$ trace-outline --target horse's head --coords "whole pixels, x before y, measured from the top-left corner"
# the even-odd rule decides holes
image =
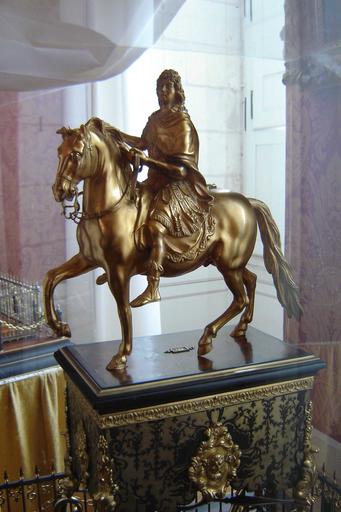
[[[91,171],[90,160],[88,153],[91,153],[92,148],[91,139],[91,134],[86,126],[82,125],[77,129],[72,129],[63,127],[56,132],[63,136],[63,141],[58,148],[58,155],[59,161],[56,178],[55,182],[52,187],[53,193],[56,201],[61,202],[65,200],[72,200],[76,192],[78,183],[82,180],[90,176]]]

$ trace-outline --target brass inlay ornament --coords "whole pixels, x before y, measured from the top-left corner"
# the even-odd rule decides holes
[[[89,458],[87,448],[87,441],[86,434],[84,430],[83,422],[81,420],[77,426],[75,434],[75,447],[76,461],[78,461],[80,468],[80,488],[87,488],[88,479],[89,475],[88,471],[89,465]]]
[[[304,441],[304,458],[301,475],[301,478],[294,488],[294,498],[297,500],[298,504],[297,510],[307,511],[311,510],[311,507],[318,497],[314,492],[316,485],[317,473],[315,457],[319,450],[312,448],[312,401],[308,401],[305,408],[306,427]]]
[[[217,267],[233,293],[233,301],[225,311],[205,327],[198,345],[198,355],[202,356],[212,350],[214,339],[221,328],[241,313],[238,325],[230,335],[236,338],[243,337],[253,316],[256,276],[246,268],[255,246],[258,226],[263,241],[265,268],[272,274],[279,301],[286,309],[289,316],[299,317],[302,310],[292,272],[282,253],[278,228],[268,207],[260,200],[245,197],[241,194],[209,188],[198,167],[199,153],[199,140],[197,132],[185,106],[185,96],[179,74],[173,70],[164,70],[157,80],[157,94],[160,108],[150,116],[140,137],[126,134],[98,118],[91,118],[86,124],[74,129],[63,127],[57,132],[64,138],[58,149],[59,161],[53,192],[56,202],[73,201],[71,218],[79,221],[76,233],[80,251],[65,263],[47,272],[44,282],[44,298],[46,322],[58,335],[72,336],[68,324],[61,322],[56,313],[53,297],[55,287],[64,280],[78,276],[98,268],[104,269],[105,273],[97,278],[96,284],[108,283],[116,301],[122,330],[122,341],[117,352],[107,364],[108,371],[124,368],[133,347],[131,307],[137,307],[160,300],[159,284],[161,276],[169,277],[186,273],[211,264]],[[130,302],[129,293],[130,278],[138,274],[147,275],[148,286],[142,294]],[[144,166],[148,167],[148,178],[142,183],[137,183],[137,174]],[[78,201],[78,184],[84,183],[81,208]]]
[[[66,378],[69,390],[76,396],[76,400],[80,403],[88,415],[93,419],[100,429],[110,428],[156,420],[160,420],[169,417],[179,416],[231,405],[258,400],[268,399],[276,396],[289,394],[304,390],[311,389],[313,385],[313,377],[308,377],[290,381],[251,388],[198,398],[165,404],[122,412],[118,412],[114,414],[100,414],[95,411],[88,401],[68,376]]]
[[[203,496],[204,500],[223,498],[227,493],[231,480],[236,477],[237,471],[240,464],[240,457],[241,453],[238,445],[233,442],[232,438],[227,429],[224,425],[219,423],[209,427],[205,432],[205,436],[207,440],[202,442],[196,455],[192,460],[192,463],[188,471],[189,477],[194,483]]]
[[[97,492],[93,497],[96,508],[99,512],[114,512],[116,508],[116,503],[115,496],[118,490],[118,485],[114,484],[112,465],[109,453],[108,443],[104,435],[100,434],[98,442],[98,454],[97,467],[98,485]]]

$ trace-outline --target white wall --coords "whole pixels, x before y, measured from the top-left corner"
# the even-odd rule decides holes
[[[283,42],[280,34],[284,24],[284,1],[252,0],[252,13],[249,2],[245,3],[246,8],[243,19],[243,89],[244,107],[242,141],[243,146],[242,191],[247,197],[255,197],[265,202],[269,207],[279,227],[282,241],[284,240],[285,198],[285,87],[282,82],[282,76],[284,72],[283,51]],[[278,301],[272,279],[265,269],[263,262],[263,245],[258,235],[255,252],[247,268],[258,275],[253,326],[269,334],[282,338],[283,334],[283,310]]]

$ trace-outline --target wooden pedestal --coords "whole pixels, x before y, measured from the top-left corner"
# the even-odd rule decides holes
[[[56,358],[66,372],[68,387],[68,415],[72,474],[81,486],[88,488],[103,511],[138,512],[173,512],[192,502],[198,490],[207,500],[222,496],[230,484],[235,489],[274,494],[281,490],[295,488],[294,495],[303,505],[308,502],[313,469],[310,440],[311,430],[311,406],[309,396],[314,374],[325,365],[316,357],[251,328],[247,340],[236,342],[224,330],[215,341],[213,351],[205,357],[197,357],[196,348],[201,332],[197,331],[136,339],[134,349],[126,370],[110,373],[104,368],[118,347],[118,342],[94,343],[63,348],[56,353]],[[166,353],[180,347],[195,348],[183,353]]]

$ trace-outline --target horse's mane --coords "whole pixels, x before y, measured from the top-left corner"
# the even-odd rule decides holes
[[[78,128],[62,127],[55,133],[61,134],[64,139],[76,135],[90,136],[90,132],[94,133],[109,146],[111,153],[121,160],[121,166],[127,178],[129,178],[131,173],[131,169],[127,158],[121,151],[119,147],[119,143],[123,143],[123,139],[119,130],[97,117],[92,117],[87,121],[85,125],[82,125]]]
[[[97,117],[91,117],[84,126],[84,129],[93,132],[102,140],[108,145],[111,152],[118,157],[121,163],[121,167],[125,175],[127,180],[130,180],[131,174],[131,168],[128,161],[127,157],[122,153],[120,149],[119,144],[124,142],[119,130],[108,123]]]
[[[63,139],[79,133],[80,128],[72,128],[63,126],[55,132],[58,134],[61,134],[63,138]]]
[[[102,139],[108,139],[117,143],[122,143],[123,141],[120,131],[106,122],[97,117],[92,117],[87,121],[85,125],[82,125],[78,128],[62,127],[55,133],[62,134],[63,138],[72,136],[81,133],[85,130],[89,130],[94,132]]]
[[[100,138],[105,139],[109,138],[109,140],[117,143],[123,143],[123,140],[120,131],[106,122],[97,117],[91,117],[84,126],[97,133]]]

